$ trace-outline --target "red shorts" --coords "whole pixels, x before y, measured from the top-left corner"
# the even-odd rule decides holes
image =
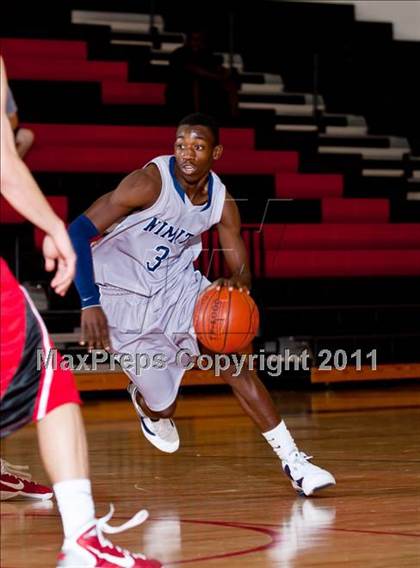
[[[18,283],[11,273],[5,261],[0,258],[0,312],[1,316],[0,337],[0,362],[1,366],[0,379],[1,412],[0,423],[0,436],[4,437],[29,422],[41,420],[48,412],[61,405],[69,403],[80,403],[80,399],[75,383],[73,374],[69,370],[60,368],[61,356],[55,350],[42,319],[27,293]]]

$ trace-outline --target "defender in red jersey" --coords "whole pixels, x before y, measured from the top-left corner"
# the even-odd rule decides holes
[[[1,436],[8,434],[32,420],[36,421],[41,455],[52,482],[64,529],[64,542],[56,566],[79,568],[95,567],[160,568],[160,563],[121,549],[107,540],[102,533],[115,532],[139,525],[147,518],[147,512],[141,511],[118,529],[107,524],[113,512],[101,519],[96,519],[90,484],[86,437],[79,406],[80,401],[72,374],[68,371],[56,370],[47,354],[53,347],[42,319],[29,297],[10,272],[3,259],[0,264],[1,276],[1,336],[0,355],[2,363],[0,381],[2,411],[1,416]],[[53,212],[25,165],[17,155],[12,133],[5,111],[5,97],[7,90],[7,81],[3,61],[0,57],[1,73],[1,193],[18,212],[46,233],[43,245],[46,271],[58,270],[50,283],[57,294],[64,295],[71,284],[75,271],[76,258],[64,224]],[[1,491],[6,493],[10,490],[31,492],[31,485],[4,471],[2,466]],[[38,365],[37,352],[47,355],[45,365]]]

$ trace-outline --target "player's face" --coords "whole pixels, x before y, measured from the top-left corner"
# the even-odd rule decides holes
[[[213,161],[219,159],[222,153],[223,149],[221,145],[215,145],[212,133],[210,129],[204,126],[196,125],[197,126],[182,125],[177,129],[174,151],[178,170],[181,176],[190,183],[200,179],[208,173],[212,167]]]

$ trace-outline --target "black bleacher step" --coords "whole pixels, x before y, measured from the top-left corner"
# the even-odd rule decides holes
[[[19,116],[22,121],[40,123],[56,123],[89,122],[96,117],[96,110],[101,103],[101,86],[99,82],[58,81],[18,80],[11,80],[10,83],[15,97],[19,105]]]
[[[322,220],[321,200],[306,200],[302,199],[296,200],[283,200],[275,198],[265,204],[264,213],[264,223],[320,223]]]
[[[151,54],[151,58],[154,60],[164,62],[169,60],[171,54],[167,52],[163,52],[155,51]]]
[[[150,13],[151,4],[150,0],[71,0],[70,3],[72,10],[96,11],[103,12],[128,13],[141,13],[146,14]]]
[[[405,168],[405,163],[404,158],[400,159],[392,158],[388,158],[383,160],[379,160],[364,158],[363,161],[363,169],[388,169],[401,170]],[[407,149],[407,154],[409,153],[409,149]]]
[[[318,200],[292,200],[288,201],[284,200],[279,201],[271,199],[268,200],[261,197],[261,199],[236,198],[241,217],[242,223],[254,223],[260,225],[264,223],[320,223],[322,219],[321,210],[321,202]]]
[[[420,201],[412,201],[404,199],[395,199],[391,201],[390,221],[396,223],[420,223]]]
[[[344,197],[356,197],[360,198],[367,197],[382,197],[393,198],[397,200],[405,197],[407,190],[407,183],[405,179],[401,177],[393,178],[395,177],[367,177],[355,175],[346,175],[344,183]]]
[[[307,116],[297,115],[276,115],[276,124],[286,125],[290,124],[297,125],[316,125],[316,119],[311,115]]]
[[[232,126],[235,126],[235,121],[238,125],[247,126],[254,129],[257,124],[260,127],[268,127],[272,129],[275,123],[275,111],[271,109],[240,109],[240,113],[238,118],[232,121]]]
[[[50,333],[71,333],[76,328],[80,327],[80,311],[77,307],[77,303],[74,310],[52,309],[42,313],[42,315],[46,325]],[[60,306],[61,309],[63,306]]]
[[[32,248],[33,238],[33,228],[29,222],[18,224],[10,224],[6,223],[2,220],[0,224],[0,256],[5,259],[13,273],[20,279],[25,275],[24,271],[25,267],[24,256],[24,250]],[[21,271],[17,275],[17,268]]]
[[[320,118],[320,124],[323,126],[347,126],[348,124],[348,119],[347,115],[340,115],[336,114],[332,115],[326,114],[322,114]]]
[[[265,77],[263,73],[251,73],[243,72],[239,74],[239,78],[241,82],[242,83],[263,84],[265,84]]]
[[[335,369],[335,364],[342,365],[342,352],[345,352],[348,362],[348,366],[355,366],[360,352],[360,357],[359,362],[372,368],[374,355],[377,365],[391,363],[412,363],[417,362],[418,345],[420,341],[420,336],[404,335],[394,334],[390,336],[361,336],[361,335],[336,338],[326,337],[317,337],[312,339],[312,351],[317,357],[313,364],[319,369],[321,364],[330,365]],[[336,359],[334,363],[334,355]]]
[[[109,41],[102,42],[98,41],[90,41],[88,45],[88,58],[91,60],[104,60],[113,61],[132,62],[133,65],[141,65],[143,66],[149,63],[150,59],[150,48],[146,46],[136,46],[118,45],[110,44]]]
[[[72,220],[84,211],[98,198],[102,195],[115,189],[127,173],[72,173],[50,172],[35,172],[34,177],[46,195],[66,195],[69,199],[69,219]]]
[[[307,152],[302,150],[300,158],[300,163],[299,170],[303,173],[326,173],[339,172],[355,174],[360,174],[364,163],[361,156],[357,154],[323,154],[315,153],[312,151]]]
[[[279,93],[273,94],[269,93],[263,94],[240,94],[240,102],[252,102],[271,103],[275,104],[306,105],[305,95],[300,95],[284,93]]]
[[[420,304],[409,306],[367,306],[361,307],[357,306],[305,307],[290,307],[266,308],[264,316],[264,333],[271,335],[277,331],[282,336],[294,336],[298,335],[313,336],[327,335],[331,336],[368,335],[419,334],[418,321],[420,321]]]
[[[275,192],[274,181],[274,176],[270,175],[262,175],[258,174],[252,175],[228,174],[222,174],[221,178],[227,189],[235,198],[262,199],[273,197]]]
[[[327,136],[323,135],[319,137],[319,146],[340,146],[361,147],[365,148],[369,147],[376,148],[390,148],[390,142],[389,138],[385,137],[359,136],[350,137],[344,136]]]
[[[160,126],[173,123],[166,108],[161,105],[121,105],[104,105],[98,109],[97,116],[97,122],[101,124],[128,125]]]
[[[166,83],[168,79],[169,71],[168,66],[154,65],[150,64],[150,62],[144,62],[144,65],[130,59],[128,70],[128,80],[135,82],[149,82]]]
[[[71,10],[68,2],[59,2],[43,3],[48,5],[41,7],[37,2],[28,2],[23,5],[16,2],[7,2],[2,5],[2,12],[0,22],[0,35],[4,37],[19,37],[23,31],[34,29],[47,30],[48,24],[51,31],[55,26],[59,29],[64,28],[71,22]],[[52,21],[54,25],[50,25]]]
[[[384,44],[390,44],[393,39],[393,24],[389,22],[354,21],[353,27],[354,41],[358,47],[367,53],[371,53],[373,46],[377,51],[384,47]],[[372,44],[372,38],[374,38],[374,44]]]
[[[278,131],[271,129],[262,129],[258,128],[256,131],[256,148],[261,150],[266,149],[273,149],[289,151],[294,150],[309,152],[310,150],[315,151],[317,147],[317,131],[302,131],[286,130]]]
[[[163,43],[184,44],[184,37],[182,33],[178,33],[166,32],[165,31],[161,33],[143,33],[135,32],[134,37],[131,38],[134,41],[138,41],[154,43]],[[116,32],[114,31],[112,35],[112,40],[130,40],[131,32]]]
[[[420,277],[411,277],[398,276],[394,277],[373,277],[313,278],[268,279],[256,281],[254,287],[255,294],[263,300],[265,306],[325,306],[340,305],[344,306],[397,305],[416,305],[420,304],[418,291],[420,287]]]
[[[57,40],[98,41],[109,41],[111,36],[111,27],[103,25],[75,24],[66,23],[61,26],[56,21],[53,26],[47,27],[35,24],[26,26],[20,25],[14,29],[9,26],[4,28],[0,25],[0,33],[1,37],[8,38],[47,39]]]

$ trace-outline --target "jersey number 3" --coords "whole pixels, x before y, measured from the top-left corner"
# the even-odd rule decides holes
[[[167,246],[160,245],[155,248],[156,251],[160,253],[155,256],[154,261],[153,263],[147,261],[146,265],[149,271],[155,271],[167,257],[169,254],[170,250]]]

